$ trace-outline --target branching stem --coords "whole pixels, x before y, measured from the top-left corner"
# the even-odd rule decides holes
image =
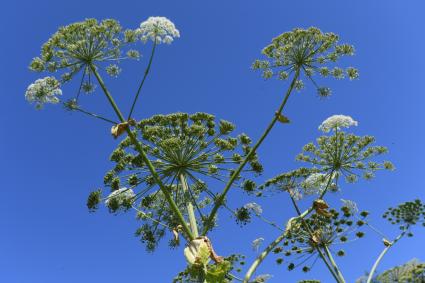
[[[222,205],[224,201],[226,196],[235,180],[236,180],[245,166],[268,135],[277,121],[283,110],[295,86],[295,84],[298,79],[300,73],[300,69],[297,69],[289,87],[283,100],[270,123],[260,138],[250,151],[243,161],[232,175],[222,192],[218,197],[212,210],[206,221],[202,234],[206,235],[211,227],[211,226],[214,221],[215,216],[218,210]]]
[[[147,156],[142,146],[138,140],[133,132],[127,126],[126,131],[131,141],[134,145],[136,150],[140,155],[150,171],[155,182],[159,185],[160,189],[163,193],[170,207],[177,217],[184,231],[187,235],[190,240],[194,240],[194,237],[184,218],[184,217],[177,205],[174,201],[172,195],[164,185],[155,169],[153,165]],[[95,76],[104,93],[112,107],[117,116],[122,123],[126,122],[122,114],[109,91],[108,90],[103,80],[94,65],[89,66]]]
[[[369,273],[368,278],[366,283],[371,283],[374,275],[378,266],[383,258],[390,248],[402,238],[406,233],[408,229],[408,226],[405,230],[392,241],[394,242],[389,243],[383,250],[380,254],[372,267],[371,271]]]

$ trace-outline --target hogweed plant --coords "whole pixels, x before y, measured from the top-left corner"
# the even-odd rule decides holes
[[[30,70],[48,74],[28,86],[24,97],[39,110],[46,104],[63,104],[66,110],[77,112],[110,124],[112,137],[117,140],[117,147],[109,156],[114,166],[105,174],[103,187],[90,193],[86,201],[90,212],[103,205],[112,213],[133,211],[141,224],[136,233],[148,251],[154,251],[165,236],[170,246],[184,245],[184,257],[188,267],[176,276],[173,282],[230,282],[261,283],[274,277],[269,274],[255,274],[262,261],[271,254],[277,255],[276,263],[292,270],[309,272],[320,260],[337,282],[347,282],[335,259],[347,255],[342,246],[363,238],[367,229],[382,235],[384,248],[370,272],[366,282],[371,282],[378,265],[389,249],[405,236],[413,236],[412,229],[417,223],[424,225],[425,205],[419,200],[404,203],[384,213],[384,217],[399,228],[401,233],[394,238],[387,237],[370,223],[368,211],[360,211],[354,201],[342,199],[341,206],[330,205],[327,200],[361,178],[371,180],[379,170],[394,170],[392,163],[381,158],[388,150],[384,147],[375,145],[374,136],[358,136],[348,131],[349,127],[358,126],[358,122],[346,115],[332,115],[319,126],[322,136],[304,146],[296,159],[306,165],[271,178],[261,185],[255,180],[264,171],[256,152],[276,125],[283,126],[291,121],[283,111],[294,90],[302,91],[306,83],[311,82],[320,97],[329,97],[332,92],[325,81],[330,78],[355,80],[359,75],[357,69],[342,63],[343,57],[354,55],[354,46],[340,42],[338,36],[332,33],[324,33],[317,28],[295,29],[277,36],[262,51],[264,58],[253,61],[252,68],[260,71],[264,79],[276,78],[289,83],[277,108],[270,111],[270,121],[256,142],[242,132],[236,133],[234,124],[207,113],[174,113],[141,119],[134,118],[133,114],[159,45],[170,44],[180,37],[180,32],[171,21],[164,17],[150,17],[134,29],[123,29],[117,20],[109,19],[101,21],[89,19],[62,27],[42,46],[41,55],[31,60]],[[213,241],[206,236],[213,230],[221,228],[216,217],[224,207],[239,224],[248,224],[252,216],[256,217],[280,231],[278,237],[261,250],[265,237],[256,238],[250,245],[259,254],[242,276],[234,274],[242,272],[246,262],[245,256],[238,254],[220,256],[215,252],[220,250],[220,241]],[[128,59],[141,61],[141,50],[149,45],[150,55],[130,105],[127,115],[119,108],[104,79],[104,74],[116,79],[122,71],[121,62]],[[294,216],[286,221],[286,227],[278,227],[282,219],[271,221],[264,216],[260,201],[249,202],[236,210],[226,198],[232,188],[239,189],[254,197],[267,197],[271,191],[289,199],[294,209]],[[84,99],[82,93],[92,94],[103,93],[116,118],[110,118],[90,111],[82,106]],[[74,80],[78,84],[72,95],[61,87]],[[303,280],[302,282],[321,282],[316,280]]]

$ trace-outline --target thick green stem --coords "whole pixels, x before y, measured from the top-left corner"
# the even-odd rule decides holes
[[[140,143],[137,139],[134,133],[127,126],[126,131],[131,141],[134,145],[136,150],[140,155],[151,173],[154,180],[159,186],[172,210],[178,218],[180,223],[182,226],[184,231],[187,235],[190,240],[193,240],[194,238],[185,220],[183,215],[174,201],[172,195],[164,185],[155,169],[153,165],[147,156]],[[114,100],[112,96],[109,92],[106,86],[101,77],[97,71],[95,65],[90,65],[91,70],[95,76],[103,91],[111,105],[113,109],[122,123],[126,122],[122,114]]]
[[[380,254],[372,267],[371,271],[369,273],[368,278],[366,283],[371,283],[374,275],[378,266],[383,258],[390,248],[402,238],[406,233],[408,228],[402,232],[393,242],[389,243],[388,242],[388,246],[386,246]]]
[[[272,120],[260,138],[250,151],[243,161],[232,175],[222,192],[217,199],[213,208],[205,223],[205,225],[202,234],[206,235],[211,227],[218,209],[222,206],[226,196],[234,182],[240,174],[245,166],[268,135],[277,121],[282,112],[282,111],[288,100],[291,93],[294,88],[299,76],[299,70],[297,69],[295,73],[294,77],[287,91],[281,104],[275,114]]]
[[[197,238],[199,235],[197,223],[193,205],[188,196],[189,192],[189,188],[188,187],[186,177],[180,173],[179,178],[180,182],[184,192],[186,200],[186,207],[188,215],[191,230],[194,237]]]
[[[335,272],[339,279],[339,282],[345,283],[346,282],[342,274],[333,257],[328,247],[326,246],[324,246],[324,250],[327,257],[329,259],[332,266]]]
[[[137,101],[140,93],[151,67],[151,66],[155,52],[155,51],[157,44],[155,39],[150,58],[148,64],[141,82],[137,91],[130,110],[127,120],[129,120],[131,117],[135,107]]]

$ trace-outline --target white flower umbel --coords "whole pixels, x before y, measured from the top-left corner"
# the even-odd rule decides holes
[[[158,44],[163,43],[170,44],[174,39],[180,37],[180,33],[176,28],[173,22],[165,17],[149,17],[146,21],[142,22],[139,29],[137,29],[137,33],[139,34],[142,41],[145,42],[151,40]]]
[[[320,173],[314,173],[310,175],[300,184],[300,185],[304,192],[304,194],[309,195],[321,193],[325,190],[327,185],[329,181],[329,175],[324,174]],[[336,186],[334,182],[329,185],[329,189],[334,190]]]
[[[259,237],[261,238],[258,238],[254,240],[253,239],[252,246],[252,247],[254,251],[258,251],[259,248],[262,243],[263,243],[264,239],[265,238]]]
[[[248,203],[244,205],[244,208],[250,210],[252,210],[257,216],[261,215],[263,211],[261,206],[258,204],[254,202],[250,202],[252,203]]]
[[[112,200],[117,202],[117,205],[121,206],[124,202],[129,200],[135,197],[135,194],[133,190],[125,187],[119,189],[114,191],[106,198],[105,202],[106,206],[110,207],[109,206],[109,205]]]
[[[334,115],[321,122],[323,123],[319,126],[319,130],[323,131],[323,132],[327,133],[332,130],[339,129],[342,127],[347,128],[353,126],[357,126],[358,122],[354,120],[349,116],[341,115]]]
[[[45,103],[50,103],[55,104],[59,102],[58,96],[62,95],[62,92],[60,88],[60,82],[53,77],[44,77],[46,78],[36,80],[35,82],[29,85],[26,91],[25,96],[26,100],[30,102],[34,102],[37,109],[41,109]]]

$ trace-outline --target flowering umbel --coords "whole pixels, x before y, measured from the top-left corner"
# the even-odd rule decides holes
[[[35,103],[37,109],[41,109],[45,103],[50,103],[55,104],[59,103],[59,98],[57,97],[63,94],[60,88],[60,83],[53,77],[44,77],[46,78],[36,80],[35,82],[29,85],[25,94],[25,97],[27,101]]]
[[[357,126],[358,122],[354,120],[349,116],[341,115],[334,115],[321,122],[323,123],[319,126],[319,130],[324,131],[322,132],[327,133],[332,130],[336,131],[340,129],[341,127],[348,128],[352,126]]]
[[[184,113],[175,113],[167,115],[157,115],[141,121],[136,124],[134,132],[143,143],[144,149],[158,173],[160,178],[170,191],[178,207],[185,211],[185,204],[190,201],[196,209],[200,223],[204,221],[203,209],[215,200],[215,193],[207,186],[206,179],[225,182],[231,175],[234,169],[250,151],[250,138],[243,133],[236,137],[231,136],[235,126],[231,123],[224,120],[216,121],[214,116],[206,113],[196,113],[191,115]],[[165,203],[164,194],[160,192],[145,162],[135,150],[130,138],[126,136],[111,155],[110,160],[116,163],[115,167],[106,174],[104,179],[105,185],[110,187],[114,191],[124,186],[133,189],[135,193],[133,200],[134,205],[140,211],[145,212],[138,217],[147,222],[137,233],[148,245],[148,249],[153,249],[159,239],[163,236],[168,227],[177,227],[178,223]],[[239,181],[234,184],[249,193],[257,186],[253,181],[240,177]],[[261,173],[263,168],[255,154],[249,161],[251,166],[245,172]],[[164,224],[158,227],[158,223],[149,224],[152,218]],[[119,210],[120,206],[109,208],[113,211]],[[262,208],[256,205],[257,211]]]
[[[140,59],[140,52],[132,47],[140,40],[144,41],[154,35],[158,43],[164,42],[169,44],[174,38],[179,37],[179,32],[171,21],[163,17],[152,17],[142,23],[138,29],[123,29],[119,22],[113,19],[107,19],[100,21],[92,18],[70,24],[60,28],[51,37],[42,47],[40,56],[33,59],[29,67],[32,71],[41,72],[46,71],[50,73],[59,73],[62,77],[58,80],[62,83],[67,82],[74,78],[77,74],[81,73],[81,79],[79,79],[79,87],[75,100],[77,103],[80,92],[91,93],[95,90],[95,86],[93,82],[93,70],[103,69],[112,77],[117,77],[122,71],[118,64],[125,59]]]
[[[273,252],[276,254],[282,254],[287,257],[294,257],[294,261],[288,261],[288,270],[292,270],[298,266],[303,265],[302,270],[306,272],[310,271],[318,257],[318,249],[322,250],[333,247],[335,249],[340,245],[356,239],[363,238],[365,233],[361,230],[366,223],[366,218],[369,212],[363,211],[359,213],[353,211],[348,207],[344,205],[339,211],[332,209],[325,215],[316,211],[316,212],[304,220],[292,225],[285,238],[281,246],[275,248]],[[334,253],[338,256],[345,256],[344,250],[339,249]],[[278,258],[276,263],[280,264],[284,262],[283,258]]]
[[[340,128],[354,126],[358,124],[351,117],[342,115],[335,115],[323,121],[319,129],[327,133],[332,130],[331,135],[323,135],[317,139],[317,145],[313,143],[309,143],[303,147],[303,152],[297,156],[297,160],[307,162],[318,167],[322,173],[335,174],[337,178],[342,175],[346,177],[346,181],[352,183],[356,181],[360,175],[367,180],[372,179],[377,171],[382,169],[393,170],[394,167],[390,161],[378,162],[373,161],[371,159],[387,152],[387,147],[372,145],[376,139],[371,136],[358,136],[350,133],[346,133]]]
[[[316,27],[311,27],[307,29],[298,28],[288,32],[283,33],[272,40],[272,43],[265,47],[262,52],[266,56],[266,60],[256,60],[251,67],[256,70],[262,70],[262,75],[266,80],[275,77],[281,80],[285,80],[290,77],[291,73],[298,73],[300,78],[303,76],[312,81],[316,88],[319,96],[326,97],[331,94],[331,90],[327,87],[319,86],[313,78],[316,73],[324,77],[333,76],[334,78],[341,79],[347,76],[350,80],[358,78],[359,75],[357,69],[350,67],[343,69],[335,65],[341,57],[354,55],[354,46],[347,44],[340,44],[338,35],[331,33],[324,33]],[[295,89],[301,89],[304,85],[302,79],[297,79]],[[329,64],[334,64],[332,68],[328,67]]]
[[[137,33],[140,37],[143,42],[150,40],[157,44],[164,43],[168,44],[172,43],[174,39],[180,37],[180,32],[170,20],[165,17],[149,17],[148,19],[140,24],[140,28],[136,30]]]

